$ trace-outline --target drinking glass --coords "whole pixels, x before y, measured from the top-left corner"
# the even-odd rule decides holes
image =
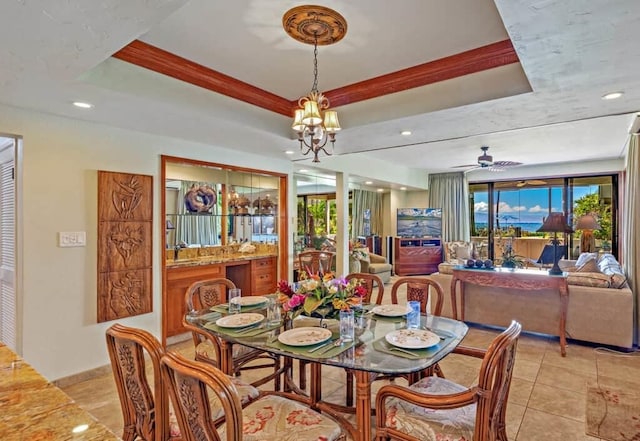
[[[281,323],[281,308],[277,301],[273,298],[269,298],[267,304],[267,319],[268,325],[275,325]]]
[[[419,301],[408,301],[408,307],[409,311],[407,315],[407,328],[416,329],[420,327],[420,306],[421,306]]]
[[[239,313],[241,309],[240,299],[241,297],[241,289],[237,288],[229,289],[228,293],[229,313],[232,314]]]
[[[340,310],[340,337],[343,342],[349,342],[354,340],[355,329],[354,316],[354,312],[351,310],[348,311],[344,310]]]

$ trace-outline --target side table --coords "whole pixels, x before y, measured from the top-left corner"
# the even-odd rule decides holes
[[[557,289],[560,296],[560,317],[559,330],[560,346],[562,357],[566,356],[566,321],[568,305],[568,287],[566,275],[549,275],[546,271],[496,268],[492,269],[473,269],[460,266],[453,269],[453,274],[451,284],[451,295],[453,318],[464,320],[464,287],[465,283],[483,286],[489,286],[527,291],[533,291],[547,289]],[[458,314],[457,303],[458,285],[460,296],[460,313]]]

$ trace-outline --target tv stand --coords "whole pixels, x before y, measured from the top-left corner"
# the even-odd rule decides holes
[[[438,271],[438,266],[442,261],[442,247],[440,238],[412,238],[396,237],[394,240],[394,256],[395,274],[402,276],[411,275],[431,274]]]

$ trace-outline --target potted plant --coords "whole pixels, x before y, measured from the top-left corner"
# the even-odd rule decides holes
[[[524,266],[524,262],[523,258],[515,253],[512,246],[511,239],[502,247],[501,266],[505,268],[521,268]]]

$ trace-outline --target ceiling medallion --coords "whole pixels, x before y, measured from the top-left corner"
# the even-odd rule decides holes
[[[284,30],[293,38],[298,41],[311,45],[315,44],[317,39],[317,45],[331,45],[341,40],[345,35],[347,31],[347,23],[343,16],[334,10],[322,6],[308,5],[302,5],[291,9],[285,13],[282,20]]]
[[[298,107],[295,112],[292,128],[297,133],[301,151],[304,156],[313,151],[314,157],[313,162],[319,162],[318,155],[322,150],[328,156],[333,154],[324,149],[329,140],[333,151],[336,133],[341,129],[339,124],[337,112],[329,109],[330,105],[329,99],[318,91],[318,63],[317,59],[318,51],[318,45],[330,45],[342,39],[346,33],[347,27],[346,20],[337,12],[323,6],[298,6],[286,12],[283,17],[283,26],[286,32],[293,38],[301,42],[314,45],[313,73],[314,77],[312,88],[308,95],[301,97],[298,101]]]

